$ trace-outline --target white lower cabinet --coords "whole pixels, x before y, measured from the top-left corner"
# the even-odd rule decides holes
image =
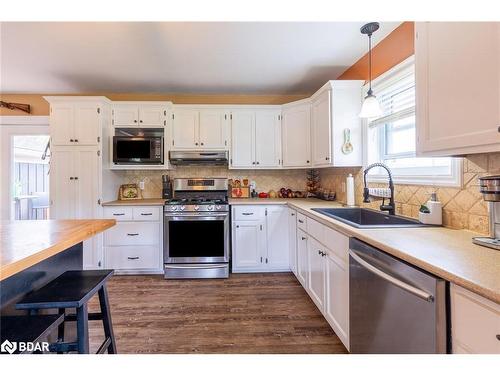
[[[308,283],[308,274],[307,276],[308,268],[308,251],[307,246],[308,236],[302,229],[298,229],[297,232],[297,278],[303,287],[307,289]]]
[[[289,241],[288,226],[288,208],[285,206],[258,206],[244,205],[242,206],[233,206],[232,211],[232,271],[236,273],[247,272],[260,272],[289,271],[290,267],[289,262],[289,249],[288,245]]]
[[[304,224],[298,225],[297,234],[297,278],[347,349],[349,349],[349,269],[348,258],[349,238],[343,234],[322,224],[315,220],[300,213],[296,214]]]
[[[452,352],[456,354],[500,354],[500,305],[451,283],[450,293],[451,297],[451,322]]]
[[[119,273],[159,273],[163,272],[162,229],[162,207],[158,206],[108,206],[104,208],[104,217],[109,218],[113,218],[117,220],[117,225],[104,232],[104,257],[105,267],[109,269],[113,269]]]
[[[296,210],[292,209],[288,209],[288,224],[289,246],[289,257],[290,269],[297,277],[297,214]]]
[[[325,276],[326,284],[324,312],[325,317],[345,346],[349,349],[349,275],[348,271],[349,267],[348,261],[340,258],[332,251],[327,248],[325,262]]]
[[[307,246],[308,270],[307,277],[308,275],[308,286],[307,290],[311,298],[321,312],[323,311],[325,298],[325,264],[324,257],[326,254],[326,250],[320,242],[310,236]]]

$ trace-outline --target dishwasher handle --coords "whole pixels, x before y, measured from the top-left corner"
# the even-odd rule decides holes
[[[420,298],[428,302],[434,302],[434,296],[427,292],[415,287],[392,276],[386,273],[364,260],[352,250],[349,251],[350,256],[363,267],[378,276],[390,283]]]

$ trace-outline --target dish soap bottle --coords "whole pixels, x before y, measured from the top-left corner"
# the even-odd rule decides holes
[[[425,224],[438,225],[442,225],[442,203],[437,200],[437,196],[434,191],[431,195],[430,200],[427,201],[425,206],[423,205],[420,210],[419,215],[419,221]]]

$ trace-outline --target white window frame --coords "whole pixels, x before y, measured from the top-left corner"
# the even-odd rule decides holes
[[[413,175],[411,174],[399,175],[394,170],[393,177],[394,182],[398,184],[417,185],[428,185],[450,187],[462,187],[463,173],[463,165],[462,158],[452,158],[451,167],[451,174],[447,175],[438,175],[434,174],[422,175]],[[405,60],[372,81],[372,86],[375,96],[381,90],[399,80],[401,76],[407,74],[409,69],[414,69],[414,56],[411,56]],[[363,118],[363,164],[365,168],[368,166],[368,120]],[[367,182],[387,182],[387,175],[384,173],[379,174],[369,173],[367,176]],[[368,83],[363,88],[363,99],[368,91]],[[382,155],[382,142],[379,143],[379,155]],[[403,157],[406,155],[400,155]]]

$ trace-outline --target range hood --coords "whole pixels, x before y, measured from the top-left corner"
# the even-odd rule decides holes
[[[228,151],[170,151],[169,154],[170,163],[173,165],[228,165]]]

